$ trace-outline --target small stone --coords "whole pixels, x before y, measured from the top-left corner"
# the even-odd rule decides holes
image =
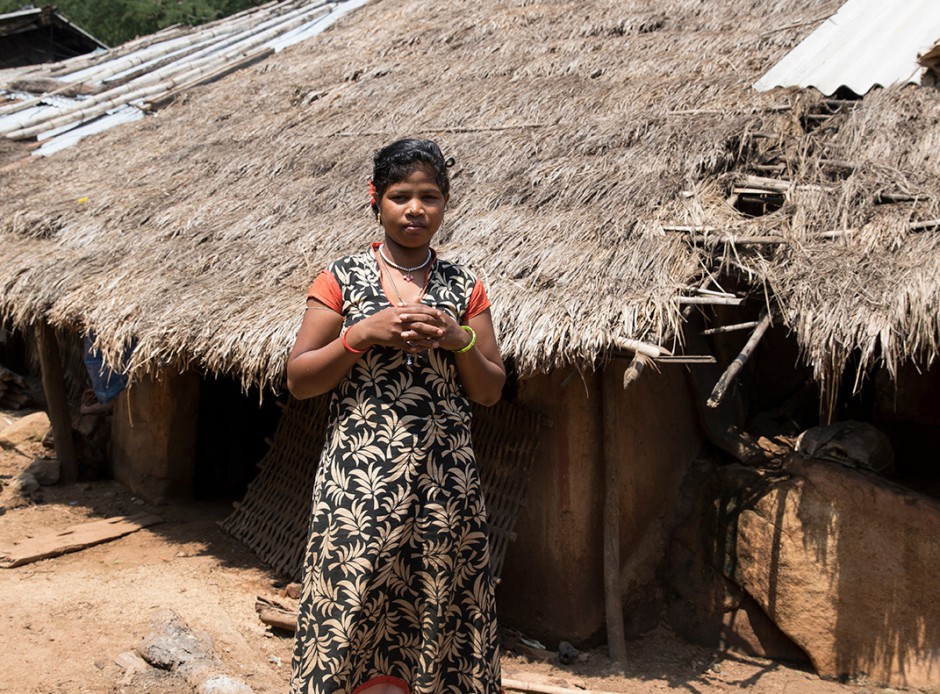
[[[161,610],[151,619],[151,631],[137,647],[137,652],[142,658],[155,667],[168,670],[175,669],[188,662],[209,657],[212,649],[212,643],[208,635],[197,635],[171,610]]]
[[[127,673],[132,674],[146,671],[150,666],[137,654],[131,651],[124,651],[114,658],[114,662]]]
[[[568,641],[560,641],[558,648],[559,661],[563,664],[570,664],[576,661],[579,655],[579,651],[572,646]]]
[[[204,681],[196,690],[198,694],[252,694],[254,690],[243,681],[226,675],[213,675]]]
[[[47,486],[57,484],[60,477],[60,465],[58,459],[42,458],[38,458],[27,467],[25,471],[31,473],[36,479],[40,485]]]

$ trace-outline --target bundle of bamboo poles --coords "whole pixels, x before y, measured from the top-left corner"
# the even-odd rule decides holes
[[[181,36],[168,32],[166,39],[144,45],[131,52],[118,51],[117,58],[103,53],[98,62],[80,65],[79,69],[54,75],[62,85],[56,92],[71,90],[80,84],[90,86],[98,93],[57,108],[38,108],[50,94],[0,107],[0,133],[12,140],[30,139],[57,128],[73,127],[94,119],[119,106],[145,100],[163,102],[166,94],[179,91],[216,78],[232,70],[263,58],[272,52],[265,44],[290,32],[298,31],[322,19],[335,8],[336,2],[306,3],[288,0],[237,15],[233,18]]]

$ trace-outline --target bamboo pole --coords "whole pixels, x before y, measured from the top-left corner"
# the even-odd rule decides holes
[[[65,483],[74,483],[78,477],[78,462],[72,434],[71,417],[68,406],[57,341],[54,330],[45,321],[39,321],[36,331],[41,371],[41,380],[54,439],[54,446],[60,466],[60,480]]]
[[[248,67],[269,57],[276,52],[271,47],[248,56],[243,60],[225,65],[215,71],[179,86],[161,95],[155,99],[146,101],[141,104],[141,108],[148,110],[154,110],[164,107],[173,101],[182,93],[192,88],[215,81],[235,71]]]
[[[704,335],[709,335],[725,333],[758,327],[760,321],[751,321],[749,322],[740,323],[702,330],[699,334]]]
[[[919,231],[932,230],[940,228],[940,219],[935,219],[909,224],[909,231]]]
[[[616,341],[616,348],[623,349],[638,354],[655,359],[662,357],[660,356],[670,354],[669,350],[663,347],[647,343],[634,339],[624,338]]]
[[[215,71],[227,63],[243,60],[252,54],[251,49],[255,49],[271,39],[310,22],[320,19],[330,11],[334,3],[325,3],[312,8],[306,8],[288,21],[282,21],[272,28],[256,33],[232,45],[224,52],[189,61],[182,65],[172,64],[147,74],[133,81],[103,92],[89,99],[58,110],[52,114],[46,112],[35,114],[21,122],[13,129],[3,133],[8,139],[26,139],[38,136],[43,132],[74,123],[77,124],[98,116],[115,107],[169,90],[179,85]]]
[[[688,355],[663,356],[655,360],[657,363],[688,364],[713,364],[717,361],[715,357],[710,355],[696,355],[692,354]]]
[[[691,297],[689,296],[683,296],[679,298],[679,305],[731,305],[736,306],[744,303],[744,299],[736,297],[698,296]]]
[[[725,395],[728,388],[750,357],[760,340],[772,323],[772,317],[765,307],[762,312],[757,325],[744,347],[739,354],[732,362],[716,384],[706,404],[711,408],[717,408]]]

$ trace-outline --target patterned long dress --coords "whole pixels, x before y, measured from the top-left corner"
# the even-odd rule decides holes
[[[379,682],[397,683],[411,694],[496,694],[501,690],[494,594],[489,565],[486,512],[470,436],[470,404],[461,387],[452,354],[439,348],[415,356],[410,366],[401,350],[376,346],[363,355],[332,394],[329,432],[316,477],[291,682],[292,694],[348,694]],[[345,328],[391,305],[381,287],[380,270],[373,251],[336,260],[328,269],[340,287]],[[428,272],[423,302],[464,317],[476,279],[460,266],[435,258]]]

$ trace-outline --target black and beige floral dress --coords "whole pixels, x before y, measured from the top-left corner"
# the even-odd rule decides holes
[[[438,349],[416,355],[409,366],[406,355],[394,348],[374,347],[364,354],[332,394],[329,431],[315,481],[309,543],[306,557],[291,681],[292,694],[349,694],[381,682],[398,684],[411,694],[493,694],[501,691],[495,605],[489,563],[486,513],[470,435],[470,404],[460,384],[452,353]],[[345,328],[389,306],[373,244],[371,250],[333,262],[312,287],[311,296],[342,313]],[[463,320],[489,306],[478,280],[459,265],[435,258],[427,271],[423,303],[446,310]]]

